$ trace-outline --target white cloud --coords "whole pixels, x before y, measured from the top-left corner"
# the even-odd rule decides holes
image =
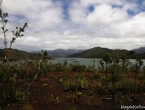
[[[138,38],[140,38],[145,37],[145,33],[144,29],[145,21],[144,22],[145,17],[145,13],[140,13],[130,19],[124,22],[118,23],[112,26],[115,30],[116,28],[116,35],[118,32],[118,36],[121,37],[131,37],[135,38],[133,37]]]
[[[88,6],[81,5],[82,3],[86,4],[92,4],[92,2],[86,2],[88,3],[81,1],[83,2],[79,4],[79,2],[76,2],[71,5],[72,9],[71,7],[69,11],[70,12],[71,20],[75,23],[83,24],[89,26],[89,27],[92,26],[97,26],[110,25],[112,23],[119,22],[127,19],[128,18],[128,14],[127,14],[126,10],[118,8],[119,7],[114,8],[113,9],[112,4],[101,4],[97,5],[99,4],[94,5],[94,10],[93,12],[89,12],[88,7]],[[111,0],[107,1],[109,2]]]
[[[75,0],[71,1],[68,5],[68,9],[64,10],[63,6],[63,2],[59,1],[55,2],[51,0],[42,0],[44,1],[38,0],[4,0],[2,4],[2,8],[4,12],[8,12],[9,14],[10,23],[8,23],[7,28],[10,30],[7,34],[7,38],[10,42],[12,35],[11,31],[15,30],[15,26],[22,27],[25,22],[28,22],[28,27],[24,33],[25,36],[17,39],[15,43],[13,44],[13,48],[28,50],[39,50],[43,49],[48,50],[60,48],[69,49],[69,48],[88,49],[93,47],[100,46],[110,48],[122,48],[131,49],[143,46],[145,46],[144,41],[145,43],[145,33],[144,29],[145,23],[145,12],[140,12],[139,5],[135,2],[129,2],[126,0],[116,0],[118,1],[112,0]],[[0,30],[0,47],[2,48],[4,47],[3,43],[3,35]],[[64,19],[65,16],[63,11],[67,11],[69,19]],[[128,9],[134,12],[133,16],[128,14]],[[94,7],[94,10],[90,11],[89,9],[90,5]],[[144,7],[145,2],[140,6]]]
[[[10,15],[18,15],[24,19],[25,20],[30,20],[29,22],[27,21],[23,21],[29,23],[30,28],[31,27],[40,28],[46,27],[50,27],[57,24],[61,22],[63,18],[62,7],[61,9],[61,4],[59,5],[54,3],[53,4],[51,0],[46,1],[34,0],[24,0],[26,1],[20,0],[15,0],[13,1],[5,0],[2,5],[3,10],[6,12],[10,13]],[[21,19],[20,17],[19,19]],[[17,22],[16,20],[15,22]]]
[[[127,18],[128,17],[126,12],[125,11],[118,8],[113,8],[109,5],[98,5],[100,6],[95,6],[95,8],[94,12],[88,15],[86,19],[87,24],[90,25],[99,26],[106,25],[104,26],[108,25],[111,25],[113,23],[120,22],[126,20]]]

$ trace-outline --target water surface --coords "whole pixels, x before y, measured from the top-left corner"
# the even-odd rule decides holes
[[[95,60],[95,67],[96,69],[99,65],[99,62],[97,62],[101,59],[94,58],[96,59],[88,58],[55,58],[57,59],[49,60],[48,63],[50,63],[50,62],[54,64],[59,63],[64,63],[65,60],[67,60],[67,63],[68,65],[71,64],[79,63],[80,65],[84,65],[88,67],[88,66],[92,66]],[[135,63],[135,59],[129,59],[130,62]],[[145,59],[141,60],[144,62],[143,64],[145,67]]]

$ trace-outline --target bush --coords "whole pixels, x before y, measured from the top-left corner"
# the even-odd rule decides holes
[[[16,100],[15,94],[16,92],[16,78],[11,76],[10,75],[8,71],[9,70],[1,69],[0,72],[0,104],[4,105],[8,104],[12,102],[15,102]]]

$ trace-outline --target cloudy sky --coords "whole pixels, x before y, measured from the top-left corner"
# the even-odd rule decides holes
[[[22,27],[25,22],[28,22],[28,27],[24,33],[24,37],[18,38],[12,47],[17,49],[30,51],[43,49],[46,50],[51,50],[60,48],[65,49],[87,49],[99,46],[114,49],[132,49],[141,47],[145,47],[145,0],[3,0],[1,7],[3,11],[9,13],[9,17],[8,18],[10,22],[6,26],[9,30],[7,33],[7,39],[9,43],[13,35],[11,31],[15,31],[15,26]],[[4,42],[2,31],[0,31],[0,48],[4,48],[3,40]]]

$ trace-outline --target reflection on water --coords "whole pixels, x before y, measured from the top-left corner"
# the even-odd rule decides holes
[[[55,58],[57,59],[48,60],[48,64],[49,63],[55,64],[60,63],[64,64],[65,60],[67,60],[67,65],[74,64],[76,64],[85,65],[86,67],[91,66],[94,64],[96,65],[94,65],[96,69],[100,64],[99,63],[99,61],[101,59],[97,59],[85,58]],[[4,64],[1,62],[0,61],[0,65],[6,65],[4,66],[13,65],[11,64],[15,65],[14,64],[18,66],[23,66],[27,64],[27,62],[26,60],[19,60],[21,61],[16,62],[18,61],[6,63]],[[135,63],[135,59],[130,59],[128,60],[134,64]],[[145,66],[145,59],[141,60],[143,61],[143,66]],[[29,63],[31,60],[28,61]]]
[[[49,60],[48,63],[50,63],[50,62],[55,64],[58,63],[64,63],[65,60],[67,60],[67,63],[68,65],[73,63],[76,64],[74,63],[79,63],[80,65],[84,65],[88,67],[88,66],[92,66],[95,60],[95,68],[97,68],[99,64],[99,62],[97,62],[101,59],[97,59],[85,58],[57,58],[53,60]],[[129,61],[133,63],[135,63],[135,59],[130,59]],[[145,59],[143,60],[142,60],[144,63],[143,65],[145,66],[145,60]]]

